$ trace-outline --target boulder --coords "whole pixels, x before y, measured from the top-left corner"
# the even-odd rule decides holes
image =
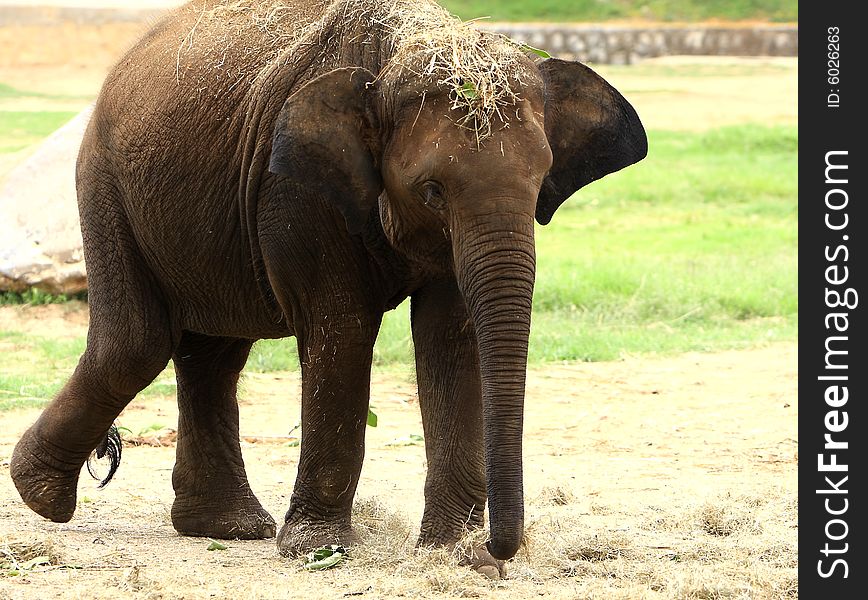
[[[73,294],[86,290],[86,278],[75,186],[75,164],[83,134],[93,109],[92,105],[83,111],[49,137],[21,164],[12,170],[0,186],[0,291],[22,292],[32,287],[54,294]]]

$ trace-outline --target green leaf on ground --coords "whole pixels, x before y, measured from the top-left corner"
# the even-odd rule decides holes
[[[302,567],[306,570],[325,570],[334,567],[347,558],[347,550],[342,546],[334,545],[324,546],[307,554],[305,563]]]

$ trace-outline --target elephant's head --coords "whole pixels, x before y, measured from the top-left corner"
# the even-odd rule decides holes
[[[515,102],[500,106],[491,116],[491,133],[481,142],[472,127],[458,125],[468,114],[456,101],[455,92],[438,89],[437,83],[414,83],[406,78],[380,79],[361,67],[334,70],[308,83],[287,100],[277,121],[269,169],[294,179],[315,190],[341,212],[351,233],[359,233],[378,210],[385,233],[396,250],[410,258],[453,270],[476,331],[482,382],[486,466],[492,555],[503,560],[515,555],[523,533],[522,451],[521,444],[526,364],[535,268],[534,219],[546,225],[560,204],[584,185],[642,159],[648,150],[645,132],[633,107],[608,83],[581,63],[551,59],[535,63],[523,57],[527,68],[520,82],[514,80]]]

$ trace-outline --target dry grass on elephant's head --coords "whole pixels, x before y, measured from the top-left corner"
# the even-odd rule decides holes
[[[395,69],[407,71],[422,78],[429,79],[449,90],[453,108],[466,110],[466,115],[458,124],[474,131],[481,141],[492,134],[492,120],[496,114],[504,120],[501,109],[515,104],[519,97],[514,87],[530,77],[526,61],[522,61],[521,46],[504,36],[480,30],[473,21],[464,22],[430,0],[395,0],[384,3],[388,8],[384,18],[384,25],[393,48],[392,58],[384,71]]]
[[[506,121],[504,110],[520,98],[519,88],[532,77],[522,46],[502,35],[485,31],[477,27],[475,21],[462,21],[432,0],[334,0],[322,14],[299,27],[299,8],[277,0],[261,2],[237,0],[203,8],[179,46],[176,66],[179,80],[183,77],[182,56],[187,48],[197,44],[208,46],[215,59],[213,70],[225,69],[226,52],[242,38],[249,51],[262,52],[268,63],[282,62],[298,48],[315,46],[320,62],[340,65],[342,54],[355,55],[344,46],[351,45],[379,49],[383,52],[380,78],[403,80],[411,78],[430,83],[448,92],[452,107],[464,113],[456,124],[474,132],[480,142],[491,135],[495,115]],[[227,73],[232,78],[250,77],[255,80],[255,74]]]

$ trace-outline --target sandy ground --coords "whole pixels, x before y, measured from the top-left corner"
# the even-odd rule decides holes
[[[177,410],[172,396],[134,401],[121,416],[118,424],[154,440],[155,446],[127,446],[117,479],[100,492],[86,476],[80,481],[78,513],[69,524],[48,523],[23,506],[8,476],[8,459],[20,434],[39,415],[37,410],[14,411],[0,415],[0,549],[24,559],[42,553],[50,562],[18,576],[0,575],[0,598],[299,598],[333,598],[360,592],[361,598],[423,597],[501,597],[504,591],[518,597],[589,598],[795,598],[796,539],[797,389],[796,344],[787,343],[746,351],[631,359],[609,363],[546,366],[530,370],[526,407],[525,464],[529,546],[510,566],[510,579],[492,583],[443,557],[417,556],[411,546],[421,514],[425,446],[412,438],[422,432],[415,390],[408,373],[375,372],[371,394],[380,426],[368,429],[366,461],[357,497],[364,499],[358,517],[365,540],[346,567],[325,573],[306,573],[297,561],[279,558],[273,541],[230,542],[226,551],[207,551],[208,540],[178,537],[168,517],[173,497],[170,480],[174,449],[168,429],[175,427]],[[246,374],[241,393],[241,426],[250,482],[263,504],[278,520],[288,506],[299,450],[290,431],[300,415],[297,373]],[[0,308],[0,329],[43,335],[60,330],[71,337],[84,334],[88,322],[82,308],[72,306]]]

